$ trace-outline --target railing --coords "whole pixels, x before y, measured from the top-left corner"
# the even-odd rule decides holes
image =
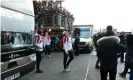
[[[56,13],[57,14],[43,14],[42,17],[39,18],[36,22],[40,23],[41,24],[45,27],[51,26],[55,27],[58,26],[59,27],[72,28],[73,24],[73,20],[74,21],[71,17],[68,17],[64,15]]]

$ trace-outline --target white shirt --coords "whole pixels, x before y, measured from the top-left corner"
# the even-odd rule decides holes
[[[43,40],[45,44],[46,45],[50,45],[51,41],[51,39],[47,38],[50,36],[45,36]]]
[[[67,54],[68,52],[69,51],[73,49],[72,44],[72,39],[69,35],[68,40],[69,41],[66,40],[64,44],[62,45],[64,45],[63,48]]]
[[[43,51],[43,49],[45,46],[44,42],[43,41],[43,36],[37,35],[35,37],[35,41],[36,51]]]

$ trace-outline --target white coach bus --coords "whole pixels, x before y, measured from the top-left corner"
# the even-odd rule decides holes
[[[0,24],[1,30],[0,29],[1,37],[0,35],[1,43],[1,54],[0,52],[1,60],[0,64],[1,66],[1,80],[14,80],[19,78],[25,75],[33,70],[34,70],[35,66],[35,54],[33,54],[34,47],[33,43],[34,37],[34,28],[35,24],[34,20],[34,16],[33,1],[31,0],[1,0],[0,14],[1,22],[1,26]]]

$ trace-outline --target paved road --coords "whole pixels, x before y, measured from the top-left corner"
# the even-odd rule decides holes
[[[71,71],[67,73],[62,72],[63,70],[63,66],[62,62],[63,58],[62,55],[63,57],[62,53],[53,53],[51,58],[43,58],[41,65],[41,69],[45,72],[41,74],[36,74],[35,71],[34,71],[20,79],[18,80],[100,80],[100,74],[98,69],[97,71],[94,67],[96,60],[95,52],[91,53],[93,54],[81,54],[80,56],[76,57],[75,58],[70,67],[71,67]],[[118,72],[121,72],[124,66],[123,65],[125,64],[119,64],[118,68]],[[117,75],[117,80],[128,80],[130,79],[125,79],[121,78],[118,76]]]
[[[89,71],[87,78],[87,80],[100,80],[100,70],[94,68],[96,60],[97,60],[97,57],[94,55],[91,56],[91,61],[89,69],[88,73]],[[117,79],[118,80],[129,80],[129,76],[128,74],[126,78],[119,77],[119,74],[118,73],[121,73],[124,68],[124,64],[118,62],[119,64],[118,65]],[[109,78],[109,77],[108,76],[108,78]]]
[[[70,67],[71,69],[72,70],[68,73],[64,73],[63,70],[63,66],[62,62],[63,58],[62,55],[63,57],[62,53],[55,53],[57,54],[53,54],[51,58],[44,58],[41,64],[41,69],[45,72],[41,74],[36,74],[34,70],[32,73],[31,73],[27,75],[20,79],[18,80],[84,80],[86,74],[87,68],[89,62],[90,56],[90,54],[82,54],[74,59]]]

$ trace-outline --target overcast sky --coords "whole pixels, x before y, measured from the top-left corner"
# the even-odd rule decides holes
[[[108,25],[112,25],[113,27],[118,29],[118,31],[131,31],[132,28],[133,30],[133,0],[65,0],[65,3],[64,1],[63,6],[67,9],[72,13],[74,14],[75,20],[74,24],[93,24],[95,27],[95,29],[100,29],[100,27],[104,28]]]

